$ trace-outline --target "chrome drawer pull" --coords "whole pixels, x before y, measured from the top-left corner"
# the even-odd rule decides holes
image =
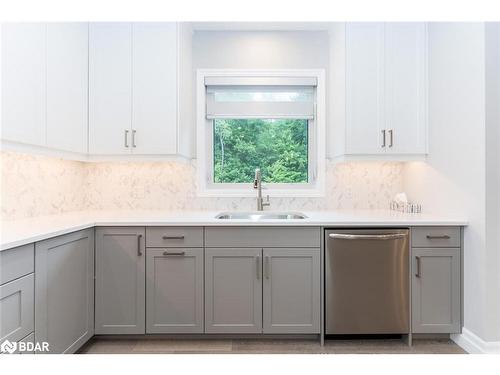
[[[416,262],[417,268],[415,276],[418,278],[422,277],[421,276],[421,260],[420,256],[416,256],[415,259],[416,257]]]
[[[256,277],[258,281],[260,278],[260,257],[258,254],[256,257]]]
[[[328,236],[333,239],[350,240],[388,240],[404,238],[408,235],[406,233],[384,234],[380,235],[362,234],[357,235],[351,234],[347,234],[333,233]]]
[[[164,235],[163,237],[162,235],[162,239],[167,240],[182,240],[186,237],[184,235],[176,236],[170,236]]]
[[[138,239],[137,248],[137,254],[138,256],[142,256],[141,245],[142,234],[138,234],[140,235],[137,235],[137,241]]]
[[[184,251],[180,252],[172,252],[164,251],[163,254],[163,256],[184,256],[185,254],[185,252]]]
[[[427,235],[426,238],[429,239],[450,239],[450,236],[448,235]]]

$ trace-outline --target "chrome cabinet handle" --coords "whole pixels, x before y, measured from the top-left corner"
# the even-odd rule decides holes
[[[136,132],[135,128],[133,131],[132,129],[132,147],[135,148],[137,147],[136,144],[135,138]]]
[[[128,136],[129,130],[124,130],[124,145],[127,149],[129,147],[128,140]]]
[[[382,131],[381,129],[382,135],[382,146],[381,146],[382,148],[386,147],[386,131],[384,128]]]
[[[256,257],[256,278],[259,279],[260,279],[260,257],[258,254]]]
[[[142,234],[138,234],[140,235],[137,235],[137,241],[138,239],[137,246],[137,254],[138,256],[142,256],[141,245]]]
[[[183,235],[173,236],[169,236],[165,235],[161,237],[163,238],[161,239],[168,240],[182,240],[186,237]]]
[[[361,234],[357,235],[351,234],[332,233],[328,236],[333,239],[350,240],[388,240],[395,239],[404,238],[408,235],[406,233],[384,234],[379,235],[365,234]]]
[[[164,251],[163,254],[163,256],[183,256],[185,255],[185,251],[177,252],[172,252]]]
[[[393,147],[393,131],[391,128],[389,131],[388,129],[389,135],[389,147]]]
[[[415,275],[418,278],[422,277],[421,276],[421,258],[420,256],[416,256],[416,261],[417,269]]]
[[[427,235],[426,238],[429,239],[450,239],[450,236],[448,235]]]
[[[265,259],[265,278],[268,279],[270,278],[271,271],[270,268],[270,256],[266,256]]]

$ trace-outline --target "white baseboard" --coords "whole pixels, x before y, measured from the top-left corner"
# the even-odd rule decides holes
[[[490,342],[485,341],[464,327],[462,330],[462,334],[453,334],[450,336],[453,341],[462,348],[469,353],[474,354],[500,354],[500,341]]]

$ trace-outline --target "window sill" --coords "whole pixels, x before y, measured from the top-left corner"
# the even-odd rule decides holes
[[[320,198],[325,196],[325,189],[315,188],[309,189],[263,189],[262,194],[264,197],[268,195],[272,198],[285,198],[290,197],[313,198]],[[214,189],[206,188],[197,190],[197,196],[201,197],[234,198],[243,198],[248,197],[255,198],[257,195],[257,191],[251,188],[247,189]]]

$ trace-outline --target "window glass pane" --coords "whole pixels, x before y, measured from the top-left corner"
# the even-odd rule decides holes
[[[308,183],[308,120],[300,119],[214,119],[213,124],[214,144],[214,157],[213,174],[215,183],[253,183],[255,168],[261,168],[263,181],[269,183]]]
[[[257,87],[232,87],[228,88],[216,88],[208,91],[213,92],[215,101],[218,102],[313,102],[314,98],[314,89],[311,87],[300,88],[288,87],[278,87],[274,88],[270,87],[261,88]]]

